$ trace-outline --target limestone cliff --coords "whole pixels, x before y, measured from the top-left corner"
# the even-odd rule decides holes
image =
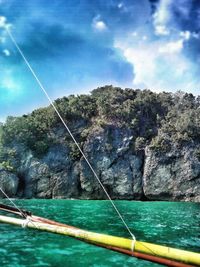
[[[181,114],[170,114],[164,101],[163,108],[159,106],[157,111],[154,107],[150,107],[152,113],[140,107],[142,103],[138,103],[138,108],[133,115],[124,122],[116,116],[110,117],[110,109],[107,118],[98,111],[98,115],[93,113],[91,118],[77,117],[72,119],[68,119],[68,123],[87,157],[91,163],[112,199],[163,200],[192,201],[200,202],[200,142],[198,133],[192,131],[193,139],[189,135],[189,131],[182,132],[169,129],[170,122],[175,118],[177,127],[179,127],[179,118],[184,113],[183,109]],[[106,199],[105,194],[91,172],[85,161],[76,148],[69,136],[60,122],[55,122],[48,130],[45,138],[43,129],[43,133],[30,143],[37,133],[35,128],[30,128],[30,133],[26,130],[27,125],[17,127],[17,134],[12,137],[12,141],[8,143],[8,134],[12,135],[16,131],[17,119],[2,127],[6,135],[2,144],[2,151],[0,169],[0,185],[10,197],[37,198],[70,198],[93,199]],[[48,147],[43,145],[48,138]],[[132,103],[127,101],[125,108]],[[135,95],[133,104],[136,105],[136,97]],[[25,117],[27,124],[30,118]],[[159,122],[161,117],[163,119],[162,123]],[[44,148],[41,153],[40,147]],[[8,132],[12,128],[12,133]],[[177,140],[177,131],[179,135]],[[142,109],[143,113],[139,113]]]

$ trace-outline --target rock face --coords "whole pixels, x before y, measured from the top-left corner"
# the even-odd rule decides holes
[[[186,146],[180,149],[173,147],[167,153],[157,152],[147,146],[143,153],[135,152],[134,147],[134,133],[130,130],[112,126],[95,129],[88,135],[87,139],[82,148],[104,187],[113,199],[162,200],[191,201],[200,202],[200,161],[195,153],[197,146]],[[106,195],[92,173],[83,157],[77,154],[75,158],[72,155],[71,145],[59,136],[61,143],[53,144],[45,155],[41,158],[35,157],[32,152],[24,147],[15,145],[18,160],[12,160],[15,167],[15,174],[5,170],[0,170],[0,182],[1,186],[10,197],[37,198],[69,198],[92,199],[107,199]],[[4,197],[1,193],[0,197]]]
[[[175,148],[171,151],[167,153],[156,153],[147,148],[146,151],[146,155],[144,169],[143,183],[145,196],[149,199],[156,200],[174,200],[193,201],[200,202],[200,163],[195,153],[195,147],[186,147],[181,150],[176,150]]]
[[[19,181],[18,177],[14,174],[2,169],[0,169],[0,184],[3,191],[10,197],[14,197],[16,195],[18,187]],[[0,190],[0,197],[5,197],[5,195]]]
[[[51,148],[45,156],[41,159],[36,159],[32,154],[26,155],[22,158],[20,167],[19,172],[21,177],[23,177],[24,190],[23,191],[22,196],[26,198],[30,198],[34,197],[41,198],[62,198],[79,197],[78,184],[78,176],[76,173],[76,169],[69,157],[68,152],[68,148],[60,145],[56,145]]]
[[[83,157],[80,157],[79,160],[73,160],[70,156],[70,148],[66,145],[61,144],[52,146],[44,157],[40,159],[36,158],[29,152],[21,150],[19,154],[20,160],[19,166],[17,166],[17,172],[19,177],[20,183],[16,192],[19,197],[32,198],[67,198],[98,199],[107,199],[105,193],[94,176]],[[140,199],[143,197],[142,182],[142,173],[143,161],[142,156],[133,154],[132,149],[132,135],[131,131],[126,131],[115,127],[111,127],[105,130],[101,129],[92,133],[85,144],[83,150],[101,181],[104,186],[112,198],[117,199]]]
[[[131,132],[118,129],[113,127],[105,131],[101,130],[97,133],[91,136],[87,143],[85,144],[84,151],[88,157],[101,180],[106,189],[113,198],[124,199],[142,199],[142,158],[133,154],[131,150],[133,137]],[[106,198],[105,194],[94,177],[85,160],[81,159],[80,164],[80,184],[83,192],[83,196],[88,198],[92,197],[97,198]]]

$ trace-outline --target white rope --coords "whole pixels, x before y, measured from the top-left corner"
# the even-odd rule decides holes
[[[18,204],[16,204],[12,201],[13,200],[9,198],[9,197],[2,188],[1,186],[0,189],[0,190],[3,194],[10,202],[20,213],[22,216],[23,217],[27,218],[26,217],[26,213],[25,215],[22,210],[16,205]]]
[[[4,195],[10,202],[20,213],[22,216],[22,217],[26,218],[26,219],[24,223],[22,223],[22,227],[24,228],[29,224],[25,222],[28,220],[28,222],[30,222],[37,228],[38,228],[36,224],[29,218],[27,216],[20,208],[17,204],[14,203],[14,200],[13,202],[2,188],[1,186],[0,189],[0,190]],[[24,224],[25,223],[26,223],[26,225],[25,227]]]
[[[31,218],[25,217],[27,218],[23,221],[21,226],[23,227],[21,228],[27,228],[27,227],[29,223],[30,222],[34,223],[29,219]]]
[[[136,240],[135,237],[131,237],[133,238],[132,241],[131,247],[131,251],[134,252],[135,244]]]
[[[94,169],[85,155],[75,138],[70,130],[59,112],[42,84],[31,66],[19,46],[16,42],[13,36],[9,30],[5,25],[5,29],[9,36],[11,40],[17,49],[27,66],[30,71],[41,89],[46,96],[52,106],[63,124],[66,129],[74,142],[79,150],[81,154],[87,163],[92,172],[102,188],[105,193],[107,197],[110,201],[112,205],[122,222],[129,233],[134,240],[135,238],[135,237],[133,233],[131,231],[124,219],[112,200],[110,196],[103,185]]]

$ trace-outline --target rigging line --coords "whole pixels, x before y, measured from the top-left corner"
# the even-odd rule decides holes
[[[51,105],[54,109],[64,126],[67,130],[72,139],[76,145],[81,154],[87,163],[90,169],[102,188],[105,193],[107,197],[110,201],[112,205],[122,222],[129,233],[133,239],[134,240],[136,239],[134,235],[131,231],[129,227],[118,209],[111,198],[104,186],[100,180],[96,172],[85,155],[83,151],[76,140],[72,133],[65,122],[63,118],[54,104],[52,100],[48,94],[46,90],[40,81],[35,72],[29,63],[24,54],[15,40],[15,39],[10,31],[9,32],[8,26],[5,26],[5,29],[11,40],[17,49],[27,66],[30,71],[41,89],[46,96],[49,101]]]
[[[9,197],[6,193],[2,188],[1,186],[0,189],[0,190],[3,194],[10,202],[10,204],[11,202],[13,206],[19,211],[22,216],[22,217],[26,219],[25,223],[21,226],[23,227],[24,229],[26,225],[29,221],[31,223],[38,229],[37,225],[29,218],[27,216],[20,208],[19,206],[18,208],[18,205],[14,203],[15,202],[11,200],[13,199],[9,198]]]
[[[10,202],[10,204],[11,202],[13,206],[19,211],[23,218],[24,216],[26,219],[26,216],[23,212],[12,200],[12,199],[9,198],[9,197],[1,187],[0,186],[0,190],[3,194]]]

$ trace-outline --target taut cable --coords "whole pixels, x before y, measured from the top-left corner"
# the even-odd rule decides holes
[[[124,225],[127,230],[131,236],[134,241],[136,239],[134,235],[131,231],[129,227],[125,221],[123,217],[111,198],[101,181],[96,172],[89,161],[85,155],[83,151],[76,140],[74,136],[68,127],[63,118],[54,104],[52,100],[48,94],[46,90],[40,81],[35,72],[29,63],[24,54],[15,40],[15,39],[10,31],[6,25],[5,28],[5,29],[10,38],[13,43],[29,69],[39,86],[49,101],[51,105],[55,111],[66,129],[83,157],[88,165],[90,169],[102,188],[105,193],[107,197],[110,201],[113,207]]]

